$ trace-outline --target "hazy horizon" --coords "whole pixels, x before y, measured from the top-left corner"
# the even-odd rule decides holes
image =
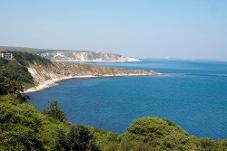
[[[196,0],[186,1],[174,0],[170,1],[164,0],[121,1],[117,0],[113,1],[106,1],[98,0],[89,2],[80,0],[78,1],[46,1],[42,0],[38,1],[21,0],[12,2],[2,0],[0,7],[0,17],[1,21],[0,28],[0,46],[10,46],[34,48],[49,49],[89,50],[115,53],[133,57],[146,58],[163,58],[197,60],[227,60],[227,1],[223,0]]]

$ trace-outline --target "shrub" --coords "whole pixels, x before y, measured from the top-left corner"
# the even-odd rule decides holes
[[[130,127],[129,127],[127,132],[122,136],[122,145],[127,147],[128,146],[133,146],[139,149],[140,150],[138,146],[141,146],[141,144],[143,144],[142,146],[145,147],[147,151],[151,150],[171,150],[175,151],[180,150],[193,150],[197,147],[196,146],[186,132],[182,130],[182,129],[171,122],[169,121],[163,120],[157,117],[145,117],[134,121]],[[126,143],[129,142],[131,143]],[[131,145],[126,145],[129,144]],[[123,149],[126,150],[128,149]]]
[[[96,144],[95,143],[93,135],[90,133],[89,129],[83,126],[72,126],[70,129],[69,134],[68,132],[67,138],[68,144],[71,150],[82,151],[97,151],[99,150]]]
[[[67,120],[65,114],[61,109],[59,106],[58,102],[56,101],[52,101],[50,102],[49,103],[49,107],[43,111],[43,113],[55,119],[60,121],[61,122],[65,121]]]
[[[44,145],[40,134],[41,121],[34,108],[29,105],[25,104],[21,104],[13,105],[6,103],[1,103],[0,106],[0,137],[0,148],[8,150],[43,150]]]
[[[33,82],[33,78],[26,67],[19,64],[15,61],[11,61],[5,60],[0,58],[0,75],[6,77],[10,80],[14,80],[18,81],[22,83],[27,83],[32,84]]]

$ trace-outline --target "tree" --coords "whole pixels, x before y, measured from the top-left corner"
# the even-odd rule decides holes
[[[65,132],[61,129],[59,129],[58,132],[57,141],[56,150],[63,151],[70,151],[70,146],[68,145],[67,138]]]
[[[4,76],[0,73],[0,95],[15,94],[20,101],[21,103],[26,102],[29,97],[27,95],[23,94],[22,95],[23,90],[24,90],[22,85],[21,82],[15,80],[11,80]]]
[[[89,129],[83,126],[72,126],[67,136],[68,143],[70,148],[70,150],[75,151],[98,151],[99,149],[96,145],[94,141],[93,135],[90,133]]]
[[[52,101],[49,103],[49,107],[43,111],[43,113],[55,119],[60,121],[61,122],[65,121],[66,119],[67,121],[65,114],[61,109],[59,106],[58,102],[56,101]]]
[[[44,149],[44,142],[41,133],[42,129],[40,128],[43,126],[42,123],[43,118],[40,118],[39,113],[35,109],[34,107],[30,105],[25,103],[21,104],[11,104],[6,101],[14,98],[8,98],[12,96],[10,96],[1,99],[7,99],[4,101],[0,102],[0,150],[20,150],[31,151],[29,150],[36,151],[43,151]]]

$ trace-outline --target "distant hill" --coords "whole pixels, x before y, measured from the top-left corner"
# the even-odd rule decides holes
[[[27,52],[39,55],[53,61],[60,61],[66,62],[64,61],[79,62],[133,62],[140,61],[139,59],[130,57],[127,57],[117,54],[103,52],[99,52],[82,50],[56,50],[42,49],[30,48],[20,47],[16,47],[0,46],[0,51],[8,50],[13,51],[20,51]]]
[[[0,46],[0,51],[10,50],[11,51],[19,51],[33,53],[34,54],[44,52],[48,50],[46,49],[40,49],[32,48],[20,47],[16,47],[4,46]]]

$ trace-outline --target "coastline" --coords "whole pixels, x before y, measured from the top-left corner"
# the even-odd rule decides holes
[[[58,85],[58,82],[65,80],[72,79],[90,78],[91,78],[114,77],[118,77],[135,76],[151,76],[160,75],[160,73],[151,73],[149,74],[126,74],[110,75],[97,75],[99,76],[92,75],[76,76],[68,76],[57,78],[52,79],[40,82],[37,86],[32,87],[25,90],[23,93],[29,93],[43,90],[44,89],[45,89]]]

